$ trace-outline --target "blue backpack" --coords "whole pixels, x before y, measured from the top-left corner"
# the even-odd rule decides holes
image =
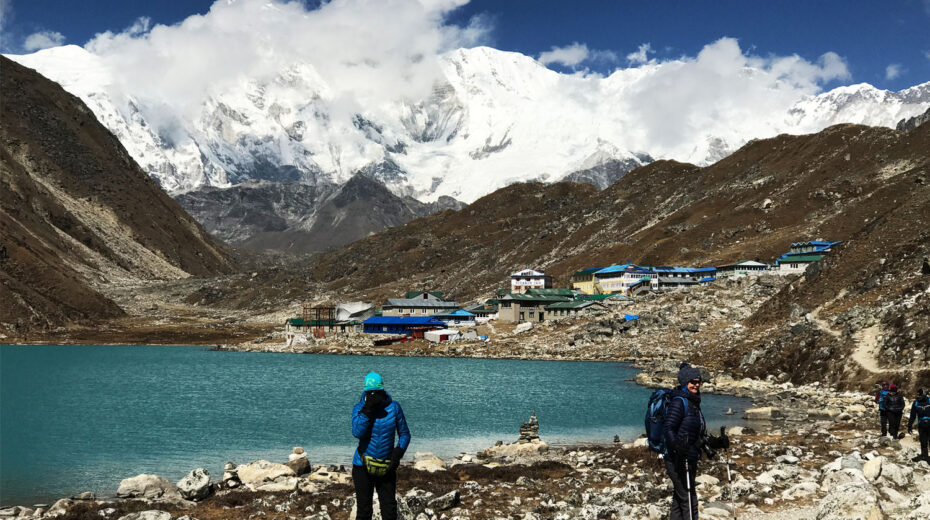
[[[663,428],[664,420],[667,414],[668,405],[673,397],[674,389],[658,389],[653,392],[649,399],[645,417],[645,427],[649,449],[658,453],[666,453],[666,449]],[[683,396],[677,396],[683,402],[686,415],[688,411],[688,402]]]
[[[886,398],[889,394],[889,390],[881,390],[879,393],[878,402],[879,410],[884,412],[885,408],[885,404]]]

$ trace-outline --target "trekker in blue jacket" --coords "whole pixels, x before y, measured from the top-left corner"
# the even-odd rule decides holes
[[[401,406],[385,392],[382,378],[378,373],[372,372],[365,376],[363,393],[358,403],[354,406],[352,414],[352,433],[360,441],[353,457],[353,469],[352,474],[356,495],[357,509],[356,520],[371,520],[373,513],[373,492],[377,490],[381,507],[381,515],[384,520],[397,520],[396,485],[396,470],[410,442],[411,436]],[[399,441],[395,447],[395,430]]]
[[[878,406],[881,426],[881,436],[883,437],[887,435],[887,428],[888,418],[885,405],[886,399],[889,393],[889,383],[885,381],[881,383],[881,388],[875,394],[875,401]]]
[[[925,461],[930,463],[930,456],[928,456],[928,445],[930,445],[930,397],[925,389],[920,389],[917,396],[912,405],[907,428],[909,433],[913,433],[913,427],[916,420],[917,423],[921,454],[911,459],[915,462]]]
[[[698,520],[698,506],[695,488],[695,478],[697,466],[702,450],[729,449],[729,440],[725,433],[720,437],[707,436],[705,420],[700,408],[701,399],[700,392],[702,381],[700,371],[684,362],[680,367],[677,377],[680,387],[675,390],[669,402],[663,425],[665,444],[668,451],[665,457],[666,472],[672,481],[674,490],[670,511],[670,520]]]

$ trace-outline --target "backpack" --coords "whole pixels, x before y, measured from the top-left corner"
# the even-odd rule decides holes
[[[916,412],[918,424],[926,424],[930,423],[930,400],[925,400],[922,404],[919,400],[915,402]]]
[[[657,453],[667,453],[664,436],[663,427],[664,420],[667,414],[668,405],[673,397],[674,389],[658,389],[651,394],[649,399],[645,416],[645,427],[649,449]],[[686,415],[688,412],[688,402],[684,397],[678,396],[683,402]]]
[[[889,393],[889,390],[882,390],[879,392],[878,399],[878,404],[880,412],[885,410],[885,402],[886,398]]]

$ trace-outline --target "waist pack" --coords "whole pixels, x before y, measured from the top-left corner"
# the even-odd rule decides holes
[[[386,475],[390,465],[390,460],[376,458],[369,456],[362,456],[366,471],[370,476],[379,477]]]

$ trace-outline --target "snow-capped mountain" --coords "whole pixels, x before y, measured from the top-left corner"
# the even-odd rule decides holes
[[[750,139],[786,133],[810,133],[840,122],[894,127],[899,120],[922,113],[930,104],[930,82],[898,92],[883,91],[866,84],[847,86],[785,104],[785,111],[752,117],[723,105],[712,121],[662,112],[661,107],[646,114],[640,102],[662,78],[659,65],[621,69],[607,77],[559,74],[525,55],[482,47],[455,50],[439,57],[442,76],[426,99],[399,99],[381,106],[355,107],[344,99],[310,63],[295,63],[268,78],[243,78],[207,93],[203,104],[192,111],[179,111],[167,101],[141,97],[118,86],[116,75],[100,58],[78,46],[63,46],[11,58],[42,73],[82,99],[144,169],[172,194],[205,186],[229,186],[252,180],[343,183],[359,172],[381,181],[396,193],[429,202],[445,195],[468,202],[511,183],[530,180],[555,181],[565,178],[602,185],[655,158],[667,158],[707,165],[729,154]]]

